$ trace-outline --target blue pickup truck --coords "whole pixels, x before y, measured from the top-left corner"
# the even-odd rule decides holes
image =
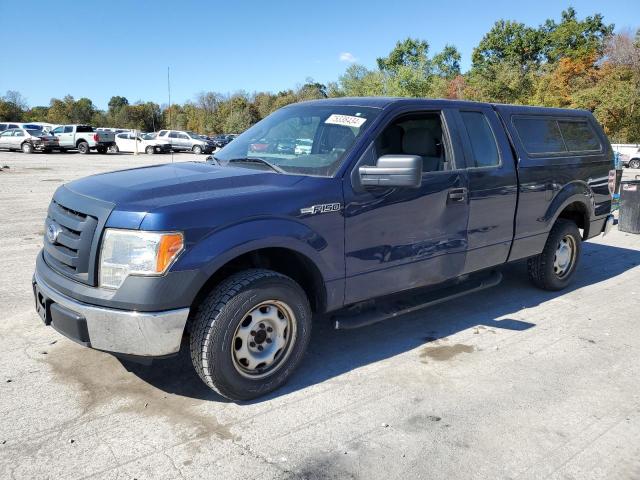
[[[233,400],[253,399],[282,385],[301,362],[311,334],[312,318],[332,318],[337,328],[355,328],[499,283],[501,265],[526,259],[531,282],[542,289],[561,290],[573,279],[580,258],[581,242],[607,231],[613,223],[609,179],[614,160],[610,143],[591,113],[585,111],[437,100],[386,98],[341,98],[301,103],[283,107],[242,134],[205,162],[175,163],[95,175],[65,184],[54,193],[45,223],[44,247],[37,258],[33,283],[37,311],[45,323],[80,344],[130,358],[166,357],[188,348],[197,373],[210,388]]]

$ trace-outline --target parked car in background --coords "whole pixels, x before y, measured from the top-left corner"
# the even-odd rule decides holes
[[[86,154],[93,150],[103,154],[107,153],[108,149],[115,145],[115,136],[113,133],[104,131],[96,131],[93,127],[86,125],[62,125],[54,128],[51,133],[57,137],[59,141],[59,148],[62,152],[69,149],[77,149],[79,153]]]
[[[297,155],[306,155],[311,154],[313,141],[312,139],[297,139],[296,144],[293,152]]]
[[[31,153],[35,151],[41,151],[47,153],[59,147],[58,140],[55,136],[50,135],[40,129],[16,128],[11,128],[0,133],[0,149],[16,150],[20,150],[26,153]]]
[[[111,151],[118,152],[136,152],[136,142],[137,144],[137,151],[140,153],[152,154],[159,153],[167,153],[171,151],[171,145],[167,140],[159,139],[155,133],[135,135],[136,134],[124,132],[125,133],[120,133],[115,136],[115,146],[111,148]]]
[[[636,152],[627,155],[623,154],[621,156],[621,161],[623,166],[629,168],[636,169],[640,169],[640,148]]]
[[[218,148],[222,148],[232,141],[237,135],[233,134],[221,134],[213,137],[213,141],[216,147]]]
[[[170,142],[172,151],[191,151],[196,154],[211,153],[215,148],[214,143],[193,132],[172,130],[160,130],[156,138]]]
[[[0,122],[0,131],[4,131],[8,129],[12,129],[19,128],[34,130],[44,130],[43,125],[49,125],[47,124],[42,124],[38,122],[25,123],[19,122]]]

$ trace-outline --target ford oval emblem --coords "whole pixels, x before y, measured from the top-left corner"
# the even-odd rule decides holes
[[[51,244],[55,243],[58,237],[61,232],[61,229],[57,224],[53,223],[49,223],[47,227],[46,234],[47,239]]]

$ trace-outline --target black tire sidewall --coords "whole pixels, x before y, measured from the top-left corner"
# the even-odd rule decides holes
[[[148,154],[154,154],[155,152],[155,147],[149,146],[148,145],[145,149],[145,153]]]
[[[80,142],[77,147],[79,153],[84,154],[90,153],[89,152],[90,150],[88,144],[85,142]]]
[[[21,149],[23,153],[33,153],[33,149],[32,145],[27,142],[26,142],[22,145]]]
[[[290,279],[280,276],[274,276],[257,280],[230,299],[224,306],[209,326],[210,337],[203,360],[208,366],[211,377],[215,385],[223,395],[242,400],[254,398],[274,390],[287,380],[302,360],[310,338],[312,322],[310,309],[305,295],[301,288]],[[268,300],[277,300],[287,304],[296,318],[296,339],[288,358],[273,374],[263,378],[253,379],[242,376],[233,365],[232,352],[233,339],[236,329],[247,313],[257,305]]]
[[[631,160],[628,165],[630,167],[628,168],[636,169],[640,167],[640,161],[633,159],[635,160]]]
[[[202,148],[197,146],[196,145],[193,149],[193,153],[196,154],[201,154],[202,152]]]

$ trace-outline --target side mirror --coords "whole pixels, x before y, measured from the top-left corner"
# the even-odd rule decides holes
[[[359,167],[360,182],[362,186],[384,186],[417,188],[421,186],[422,164],[422,157],[413,155],[384,155],[378,159],[376,166],[363,166]]]

